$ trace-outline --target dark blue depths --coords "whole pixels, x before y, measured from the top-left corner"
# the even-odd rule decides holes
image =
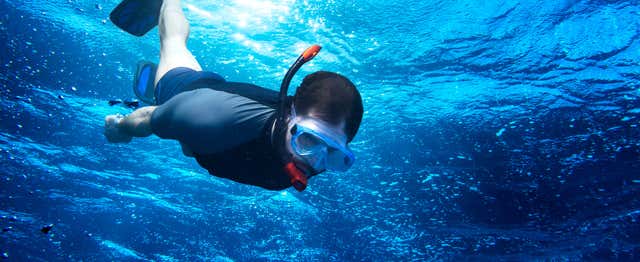
[[[336,261],[481,260],[604,260],[637,261],[640,257],[640,65],[640,8],[637,1],[549,1],[545,2],[483,1],[303,1],[183,1],[192,25],[190,47],[203,66],[235,81],[245,81],[276,89],[287,66],[304,46],[317,42],[325,47],[320,55],[300,75],[322,68],[347,74],[361,88],[366,110],[363,125],[352,146],[358,157],[355,167],[346,174],[330,173],[313,179],[307,192],[272,192],[231,183],[205,174],[193,160],[181,156],[176,143],[149,137],[124,145],[109,145],[100,132],[104,115],[131,110],[107,105],[107,99],[131,98],[131,75],[137,61],[158,57],[157,32],[138,39],[117,30],[106,18],[117,1],[31,1],[0,1],[0,69],[1,93],[0,130],[0,257],[11,261],[78,260]],[[50,223],[54,226],[47,235],[39,230]]]

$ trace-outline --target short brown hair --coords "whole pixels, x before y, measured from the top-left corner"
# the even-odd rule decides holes
[[[297,89],[294,96],[294,106],[297,114],[302,115],[307,115],[313,110],[322,120],[332,124],[339,124],[344,118],[345,122],[345,131],[348,143],[352,140],[358,131],[363,115],[363,106],[361,96],[354,84],[348,78],[336,73],[323,71],[319,71],[306,76],[301,84]]]

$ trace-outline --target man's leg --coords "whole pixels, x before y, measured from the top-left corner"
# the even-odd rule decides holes
[[[186,44],[189,35],[190,27],[182,9],[180,0],[164,0],[159,18],[159,32],[161,45],[160,58],[154,82],[154,87],[158,85],[159,80],[168,72],[172,69],[179,67],[184,67],[192,69],[196,71],[202,71],[201,66],[192,54],[187,48]],[[180,143],[184,154],[187,156],[193,156],[193,152],[184,144]]]
[[[169,70],[179,67],[183,67],[190,68],[197,71],[202,71],[201,67],[186,46],[186,42],[189,34],[189,25],[182,10],[180,0],[164,0],[161,9],[159,19],[159,29],[161,44],[160,61],[156,73],[154,84],[155,87],[159,81]],[[126,116],[110,115],[105,118],[105,135],[110,143],[126,143],[131,141],[132,137],[145,137],[152,134],[150,123],[151,115],[157,106],[151,106],[138,109]],[[182,150],[185,151],[185,145]]]
[[[190,27],[188,22],[182,10],[180,0],[164,0],[159,18],[159,31],[161,44],[160,59],[155,78],[154,85],[157,85],[158,81],[170,70],[179,67],[183,67],[190,68],[196,71],[203,71],[197,60],[193,57],[192,53],[187,49],[186,42],[188,38]]]

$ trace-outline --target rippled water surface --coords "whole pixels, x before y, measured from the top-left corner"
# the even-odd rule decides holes
[[[312,261],[527,260],[640,260],[640,6],[638,1],[224,1],[182,0],[192,26],[189,46],[204,68],[219,73],[231,81],[251,82],[275,90],[289,65],[305,47],[318,42],[324,50],[293,79],[293,86],[301,81],[301,76],[320,69],[340,72],[353,80],[362,93],[365,109],[363,124],[351,147],[359,158],[349,173],[327,173],[312,179],[308,191],[268,191],[210,176],[192,159],[183,157],[176,142],[151,137],[123,145],[108,144],[101,131],[104,115],[130,112],[128,108],[108,106],[107,100],[132,98],[131,78],[138,60],[158,60],[157,29],[141,39],[118,30],[107,18],[117,1],[42,0],[0,1],[0,175],[0,256],[11,261],[89,260],[224,261]],[[51,232],[42,234],[41,227],[52,224]]]

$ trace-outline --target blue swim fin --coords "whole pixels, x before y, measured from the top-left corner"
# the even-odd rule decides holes
[[[138,63],[136,73],[134,79],[133,89],[136,96],[142,101],[148,104],[153,105],[155,104],[154,91],[154,83],[157,65],[151,62],[146,61],[142,61]]]
[[[160,11],[163,0],[124,0],[110,13],[110,19],[116,26],[133,35],[138,36],[142,36],[158,25]]]

